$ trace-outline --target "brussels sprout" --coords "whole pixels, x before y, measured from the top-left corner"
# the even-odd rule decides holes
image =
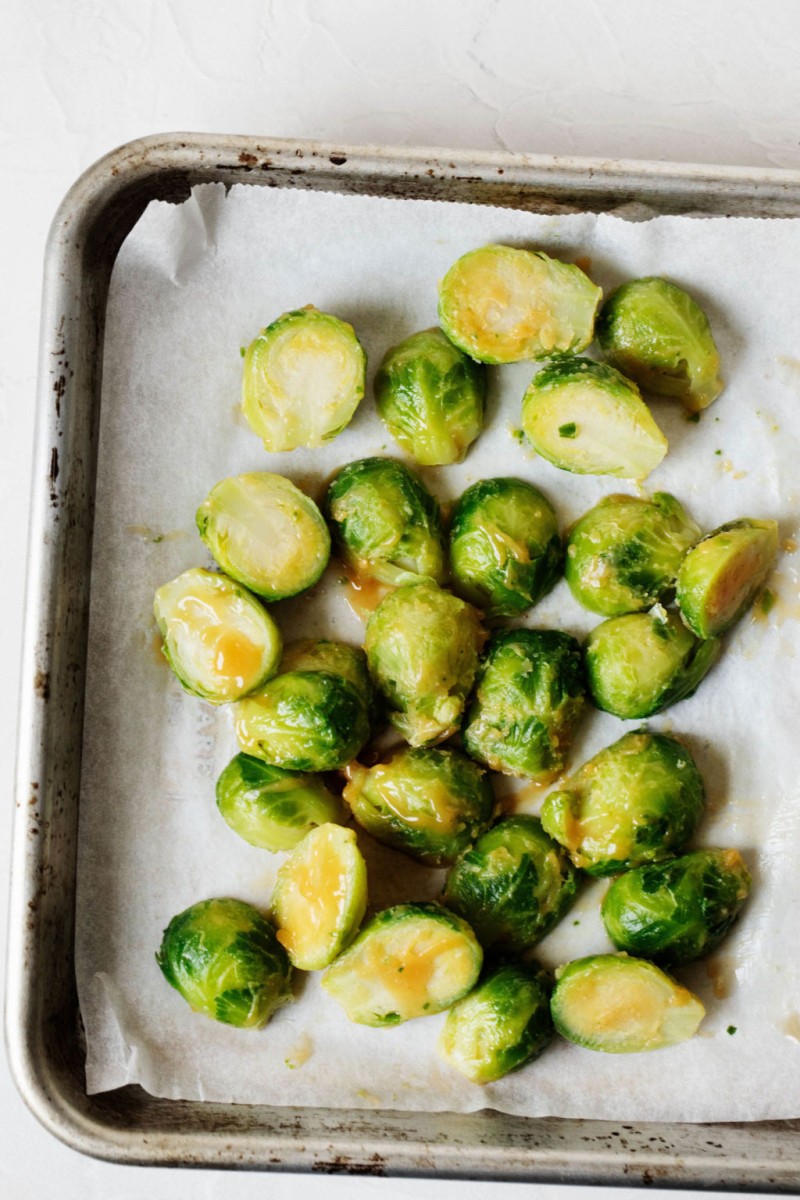
[[[466,717],[463,735],[465,747],[470,755],[493,769],[507,774],[528,777],[540,783],[550,782],[564,767],[571,745],[573,733],[585,709],[585,686],[580,647],[576,639],[563,631],[515,629],[498,631],[490,639],[486,656],[479,670],[476,686]]]
[[[719,945],[735,920],[749,892],[750,873],[737,850],[699,850],[669,861],[641,867],[623,874],[613,882],[602,903],[602,916],[609,938],[620,949],[666,964],[682,964],[704,956]]]
[[[662,278],[649,277],[628,282],[617,289],[606,300],[598,318],[597,331],[599,343],[608,360],[640,385],[645,391],[658,395],[680,397],[689,412],[697,412],[709,406],[724,388],[719,375],[719,357],[706,316],[698,304],[683,289]]]
[[[167,982],[180,993],[193,1010],[226,1024],[248,1028],[262,1027],[278,1007],[292,1000],[290,984],[292,968],[271,924],[252,906],[230,897],[200,901],[173,918],[165,931],[156,960]]]
[[[313,827],[332,822],[341,822],[344,816],[342,805],[316,776],[289,771],[270,765],[248,754],[240,753],[225,767],[216,784],[217,807],[230,828],[250,844],[274,852],[292,849]]]
[[[279,669],[280,674],[291,672],[322,671],[341,676],[355,687],[368,707],[372,703],[373,691],[364,651],[346,644],[323,639],[300,639],[285,645]]]
[[[324,505],[341,558],[357,575],[375,578],[395,587],[420,575],[439,581],[443,580],[445,560],[441,519],[438,504],[419,478],[399,461],[376,457],[351,463],[338,472],[329,486]]]
[[[706,536],[688,553],[681,566],[677,581],[677,599],[684,621],[697,636],[706,639],[716,637],[735,624],[751,604],[773,566],[778,551],[778,527],[775,521],[743,518],[726,524]]]
[[[317,970],[327,967],[354,937],[364,917],[367,898],[367,880],[366,865],[357,845],[354,832],[335,824],[324,824],[308,833],[280,868],[272,903],[272,913],[278,927],[277,939],[285,948],[293,965],[302,970]]]
[[[571,530],[566,546],[565,571],[567,582],[575,599],[585,607],[604,616],[614,616],[651,608],[674,583],[684,554],[700,538],[700,530],[688,517],[679,502],[668,493],[655,493],[650,501],[627,495],[607,496],[580,519]]]
[[[377,408],[380,417],[401,448],[422,465],[432,466],[453,464],[463,460],[469,447],[480,433],[483,425],[486,390],[485,370],[456,347],[437,327],[416,333],[386,353],[374,382]]]
[[[699,640],[685,626],[676,612],[657,606],[649,613],[635,613],[608,619],[590,633],[585,644],[585,662],[589,689],[596,706],[623,719],[639,719],[649,717],[692,695],[719,656],[723,645],[719,639]]]
[[[531,963],[507,963],[486,972],[475,989],[451,1008],[445,1020],[437,1048],[443,1060],[474,1082],[482,1084],[494,1081],[532,1061],[541,1053],[553,1036],[553,1025],[550,1010],[550,988],[545,974]]]
[[[254,472],[224,479],[213,488],[195,516],[201,537],[220,566],[234,579],[270,601],[292,596],[309,588],[321,577],[330,556],[330,536],[324,520],[315,503],[285,477],[264,472]]]
[[[629,732],[589,760],[558,789],[549,793],[543,803],[541,816],[543,828],[567,850],[574,864],[593,876],[604,876],[668,858],[681,849],[695,831],[704,811],[705,791],[702,779],[688,750],[679,741],[666,735],[642,730]]]
[[[363,698],[353,685],[338,675],[320,671],[306,672],[294,671],[275,677],[258,693],[238,703],[234,717],[235,730],[242,750],[272,765],[300,771],[326,771],[340,768],[358,753],[369,736],[369,719]]]
[[[642,480],[664,459],[668,446],[667,441],[653,419],[635,384],[609,366],[581,358],[567,358],[547,365],[534,377],[523,398],[522,425],[525,434],[537,452],[556,467],[573,473],[605,475]]]
[[[257,599],[239,584],[225,576],[194,567],[158,589],[154,599],[154,613],[163,641],[162,652],[185,690],[216,705],[236,700],[258,689],[276,672],[281,652],[281,636],[274,621]]]
[[[592,342],[595,316],[603,293],[580,268],[557,260],[540,251],[533,252],[502,245],[489,245],[466,253],[449,270],[439,287],[439,319],[446,336],[466,353],[479,361],[498,364],[580,352]]]
[[[444,904],[469,921],[484,948],[495,947],[519,954],[544,937],[569,909],[577,894],[578,878],[566,855],[544,830],[538,819],[525,813],[503,819],[481,837],[448,873],[443,894]]]
[[[340,1003],[351,1021],[372,1026],[396,1025],[413,1018],[434,1014],[447,1008],[471,990],[478,978],[482,963],[482,950],[467,923],[436,903],[408,903],[394,906],[375,915],[363,928],[354,942],[328,969],[322,980],[322,987]]]
[[[632,1053],[654,1050],[677,1044],[693,1036],[705,1015],[704,1007],[699,999],[652,963],[624,955],[604,954],[577,959],[556,971],[556,982],[551,1001],[552,1016],[557,1031],[568,1040],[588,1049],[610,1053]]]
[[[267,451],[286,451],[301,447],[318,447],[337,436],[350,422],[365,391],[366,356],[351,325],[310,305],[302,309],[288,312],[277,318],[253,340],[247,349],[244,360],[242,409],[251,428],[262,440]]]
[[[546,498],[530,484],[510,477],[479,481],[463,494],[454,509],[450,540],[450,556],[453,575],[465,597],[492,617],[519,615],[537,603],[554,585],[561,574],[562,550],[555,513]]]
[[[451,863],[468,847],[489,823],[493,814],[494,796],[484,771],[463,754],[453,749],[441,748],[414,749],[404,748],[395,753],[387,762],[368,769],[356,764],[351,769],[351,778],[344,790],[344,799],[350,806],[357,821],[376,839],[428,865],[439,866]]]
[[[445,740],[460,726],[466,698],[472,687],[484,636],[478,611],[427,580],[399,587],[383,599],[367,624],[365,646],[369,667],[374,681],[390,706],[389,719],[413,747]]]

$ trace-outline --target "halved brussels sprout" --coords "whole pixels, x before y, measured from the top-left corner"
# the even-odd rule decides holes
[[[173,918],[166,929],[156,960],[165,978],[183,997],[193,1010],[226,1024],[246,1028],[264,1026],[277,1008],[291,1000],[291,965],[272,925],[253,906],[235,899],[218,897],[197,903]]]
[[[486,380],[484,368],[460,351],[437,327],[414,334],[387,352],[375,378],[376,405],[379,415],[400,447],[420,464],[429,466],[453,464],[463,460],[469,447],[480,433],[483,425],[486,390]]]
[[[565,766],[574,732],[586,706],[584,673],[579,643],[569,634],[554,630],[506,629],[496,633],[490,638],[486,655],[479,670],[475,690],[467,712],[463,733],[465,747],[470,755],[494,770],[533,779],[540,783],[550,782]]]
[[[396,460],[374,457],[351,463],[338,472],[329,486],[324,504],[340,557],[357,575],[375,578],[384,583],[396,586],[423,575],[440,583],[444,576],[445,558],[439,505],[416,474]]]
[[[578,877],[565,853],[544,830],[540,821],[531,815],[519,814],[501,820],[475,843],[448,873],[443,893],[444,903],[470,923],[484,948],[493,947],[520,954],[545,936],[561,918],[575,900],[578,887]]]
[[[341,822],[345,816],[342,805],[317,777],[272,766],[248,754],[238,753],[226,767],[216,783],[216,800],[218,809],[230,828],[250,844],[274,852],[292,849],[312,828],[332,822]]]
[[[560,469],[581,474],[607,475],[642,480],[664,459],[668,445],[634,383],[609,366],[581,358],[568,358],[547,365],[535,375],[523,398],[521,427],[538,454]]]
[[[443,1060],[474,1082],[482,1084],[494,1081],[534,1060],[542,1052],[553,1036],[553,1024],[550,1009],[550,984],[545,972],[530,963],[508,963],[494,967],[484,974],[475,989],[451,1008],[445,1020],[437,1048]]]
[[[363,649],[325,639],[299,639],[285,645],[278,673],[321,671],[340,676],[351,683],[360,694],[368,708],[372,702],[373,690]]]
[[[599,343],[608,360],[636,382],[647,392],[658,395],[679,397],[689,412],[698,412],[712,403],[724,388],[719,373],[720,360],[706,315],[694,299],[678,286],[662,278],[648,277],[631,281],[616,289],[606,300],[598,318],[597,331]]]
[[[718,639],[700,640],[685,626],[676,612],[657,606],[648,613],[634,613],[607,619],[590,632],[585,644],[585,665],[590,693],[596,706],[623,719],[639,719],[649,717],[692,695],[721,653],[723,643]]]
[[[250,427],[262,440],[267,451],[288,451],[300,447],[318,447],[337,436],[351,420],[365,391],[366,356],[350,324],[310,306],[283,314],[262,331],[248,346],[244,360],[242,409]]]
[[[487,245],[464,254],[448,271],[439,288],[439,321],[447,337],[475,360],[497,364],[581,352],[592,342],[595,316],[603,293],[579,267],[552,258],[540,251],[533,252],[504,245]]]
[[[465,755],[456,750],[447,748],[405,749],[395,752],[388,762],[378,764],[369,769],[356,764],[351,767],[351,776],[343,794],[357,821],[376,839],[428,865],[439,866],[451,863],[468,847],[490,822],[494,806],[494,796],[485,772]]]
[[[481,948],[469,926],[457,916],[436,903],[408,903],[395,906],[376,914],[364,927],[354,942],[328,969],[322,980],[322,987],[340,1003],[351,1021],[372,1026],[396,1025],[413,1018],[434,1014],[447,1008],[472,989],[479,976],[483,957]]]
[[[300,771],[325,771],[339,769],[358,753],[369,737],[369,719],[363,698],[353,685],[339,675],[319,671],[307,672],[294,671],[277,676],[258,693],[238,703],[234,716],[235,730],[242,750],[272,765]]]
[[[214,704],[235,701],[259,688],[276,672],[281,652],[281,635],[273,619],[255,597],[242,586],[226,576],[194,567],[158,589],[154,599],[154,613],[163,641],[162,652],[185,690]]]
[[[484,638],[479,613],[471,606],[427,580],[402,586],[382,600],[367,624],[365,646],[371,676],[390,707],[389,719],[412,746],[428,745],[445,739],[455,732],[461,723],[466,698],[472,687]]]
[[[575,865],[593,876],[605,876],[669,858],[683,847],[695,830],[704,812],[705,794],[703,780],[688,750],[679,741],[667,735],[642,730],[629,732],[589,760],[558,789],[547,794],[540,813],[544,829],[566,849]]]
[[[651,500],[625,495],[612,495],[604,498],[575,524],[568,537],[565,560],[565,577],[575,599],[585,607],[604,616],[615,616],[651,608],[675,582],[681,562],[687,551],[700,538],[700,529],[687,515],[678,501],[668,493],[655,493]]]
[[[326,968],[354,937],[364,917],[367,898],[367,880],[366,865],[357,845],[354,832],[335,824],[325,824],[311,831],[295,848],[279,870],[272,902],[272,914],[278,927],[277,938],[286,950],[293,965],[302,971]]]
[[[752,603],[774,564],[778,549],[778,526],[776,521],[743,518],[726,524],[706,536],[688,553],[681,566],[677,581],[677,599],[684,621],[697,636],[706,639],[716,637],[736,623]]]
[[[254,472],[224,479],[213,488],[196,513],[196,522],[200,535],[213,556],[227,574],[267,600],[274,601],[302,592],[319,580],[330,557],[330,536],[324,520],[315,503],[285,477],[265,472]]]
[[[463,494],[454,510],[450,538],[450,557],[454,578],[465,597],[491,617],[519,615],[537,603],[557,583],[562,567],[562,549],[555,513],[548,500],[532,485],[513,478],[496,478],[479,481]]]
[[[654,1050],[677,1044],[693,1036],[705,1015],[705,1009],[699,999],[652,963],[624,955],[605,954],[586,957],[572,962],[556,970],[556,982],[551,1001],[551,1010],[556,1030],[571,1042],[592,1050],[610,1053],[632,1053]]]
[[[750,873],[737,850],[699,850],[666,862],[643,866],[619,876],[612,884],[603,901],[602,915],[607,933],[616,948],[666,964],[678,965],[702,957],[715,949],[727,934],[749,893]]]

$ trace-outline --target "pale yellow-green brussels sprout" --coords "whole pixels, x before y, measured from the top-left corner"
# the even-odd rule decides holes
[[[290,850],[315,827],[332,822],[342,822],[345,814],[342,805],[317,776],[276,767],[248,754],[238,753],[222,772],[216,784],[217,807],[229,827],[251,845],[274,852]]]
[[[184,689],[216,705],[237,700],[260,688],[276,672],[281,652],[281,637],[276,624],[260,602],[241,585],[228,577],[199,568],[192,568],[158,589],[155,594],[154,613],[163,641],[162,651]]]
[[[330,554],[330,535],[324,520],[314,501],[283,476],[264,472],[254,472],[226,478],[217,484],[197,511],[196,522],[201,537],[218,563],[227,574],[267,600],[274,601],[300,593],[317,582],[326,567]]]
[[[733,626],[749,608],[773,567],[778,549],[778,526],[776,521],[743,518],[726,524],[706,536],[685,556],[678,575],[676,596],[684,622],[699,638],[712,639]]]
[[[248,346],[244,360],[242,409],[250,427],[262,440],[267,451],[288,451],[300,447],[315,448],[336,437],[350,422],[365,391],[366,356],[351,325],[310,305],[305,308],[284,313],[263,330]]]
[[[373,690],[364,649],[326,639],[299,639],[285,645],[279,668],[279,673],[314,671],[322,671],[341,676],[355,687],[368,707],[372,704]]]

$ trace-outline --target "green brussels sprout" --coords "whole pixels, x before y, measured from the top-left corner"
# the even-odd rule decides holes
[[[363,650],[343,643],[322,639],[299,639],[285,645],[278,673],[320,671],[340,676],[351,683],[363,698],[365,704],[370,707],[373,697],[373,689],[367,666],[366,656]]]
[[[775,521],[743,518],[726,524],[706,536],[685,556],[677,578],[677,600],[684,621],[699,638],[713,638],[724,632],[737,622],[751,604],[773,566],[778,550],[778,527]]]
[[[292,849],[314,827],[343,820],[344,812],[338,800],[315,775],[288,771],[268,764],[248,754],[238,753],[222,772],[216,784],[216,800],[218,809],[230,828],[251,845],[274,852]]]
[[[675,498],[667,493],[655,493],[651,500],[625,495],[612,495],[604,498],[574,525],[567,540],[564,575],[575,599],[586,608],[606,616],[615,616],[651,608],[675,582],[683,556],[700,536],[700,531]]]
[[[619,876],[612,884],[603,901],[602,916],[608,936],[617,948],[665,964],[683,964],[708,954],[720,944],[738,915],[749,893],[750,873],[737,850],[699,850],[666,862],[643,866]]]
[[[226,576],[194,567],[158,589],[154,599],[154,613],[163,642],[162,652],[184,689],[214,704],[235,701],[259,688],[276,673],[282,646],[280,633],[273,619],[255,597],[242,586]]]
[[[704,782],[688,750],[677,739],[642,729],[628,733],[590,759],[558,789],[550,792],[543,802],[541,817],[543,828],[567,850],[575,866],[594,876],[605,876],[669,858],[689,840],[703,815],[705,799]]]
[[[514,953],[522,953],[547,934],[574,902],[578,888],[578,878],[565,853],[544,830],[540,821],[531,815],[519,814],[501,820],[475,843],[448,873],[443,893],[444,903],[470,923],[484,948],[494,947]]]
[[[374,383],[377,409],[380,417],[401,448],[420,464],[427,466],[446,465],[461,462],[483,427],[486,390],[485,369],[459,350],[439,329],[435,328],[416,333],[386,353]]]
[[[648,613],[634,613],[608,619],[592,630],[585,643],[585,663],[589,690],[596,706],[623,719],[642,719],[658,713],[692,695],[719,656],[723,645],[719,639],[700,640],[685,626],[676,612],[657,606]]]
[[[576,960],[556,970],[556,983],[551,1000],[551,1010],[556,1030],[571,1042],[589,1049],[609,1053],[632,1053],[654,1050],[677,1044],[693,1036],[705,1015],[705,1009],[699,999],[652,963],[625,955],[603,954]]]
[[[366,865],[356,842],[355,832],[335,824],[325,824],[310,831],[280,868],[272,901],[272,914],[278,927],[277,937],[295,967],[304,971],[326,968],[354,937],[364,917],[367,898],[367,880]]]
[[[412,746],[428,745],[446,739],[460,727],[467,695],[472,687],[484,638],[479,613],[468,604],[428,581],[422,580],[399,588],[384,598],[369,619],[366,630],[365,648],[371,676],[390,707],[389,719]]]
[[[439,505],[416,474],[396,460],[374,457],[349,464],[337,473],[328,489],[324,505],[339,553],[344,562],[357,576],[374,578],[395,587],[422,575],[440,583],[444,577],[445,557]]]
[[[678,396],[690,413],[698,412],[712,403],[724,388],[719,375],[719,357],[706,316],[694,299],[678,286],[662,278],[649,277],[631,281],[618,288],[607,298],[598,317],[597,332],[600,345],[607,359],[648,392],[659,396]]]
[[[340,676],[321,671],[294,671],[277,676],[256,694],[238,703],[234,716],[235,730],[242,750],[272,765],[299,771],[322,771],[340,769],[357,754],[369,737],[369,720],[363,697],[352,684]]]
[[[550,1009],[550,986],[545,973],[532,964],[519,962],[497,965],[484,974],[475,989],[451,1008],[444,1022],[437,1048],[443,1060],[475,1083],[482,1084],[495,1081],[532,1061],[542,1052],[553,1036],[553,1024]]]
[[[455,507],[450,536],[450,556],[453,575],[464,596],[491,617],[519,615],[537,603],[557,582],[562,570],[562,548],[554,509],[542,493],[530,484],[510,477],[482,480],[466,490]]]
[[[254,472],[224,479],[213,488],[196,513],[196,523],[201,537],[218,563],[228,575],[267,600],[274,601],[298,594],[316,583],[324,571],[330,556],[330,535],[322,515],[314,502],[285,477],[265,472]]]
[[[322,987],[340,1003],[351,1021],[372,1026],[395,1025],[417,1017],[435,1014],[447,1008],[471,990],[479,977],[483,958],[481,948],[468,924],[440,905],[427,902],[399,904],[376,914],[362,929],[355,941],[328,969],[322,980]]]
[[[554,630],[506,629],[495,633],[489,640],[487,653],[479,670],[475,690],[466,715],[463,733],[464,745],[470,755],[493,769],[507,774],[528,777],[542,784],[549,782],[563,769],[570,750],[574,731],[585,709],[585,688],[583,667],[579,643],[569,634]]]
[[[262,440],[267,452],[287,451],[302,447],[315,448],[336,437],[350,422],[365,391],[366,357],[351,325],[310,305],[302,309],[284,313],[263,330],[248,346],[244,361],[242,410],[251,428]]]
[[[272,925],[252,905],[230,898],[217,898],[196,903],[172,919],[165,931],[156,960],[167,982],[180,993],[193,1010],[226,1024],[246,1028],[264,1026],[277,1008],[291,1000],[291,965]]]
[[[357,764],[350,766],[350,778],[343,795],[359,824],[378,840],[428,865],[439,866],[451,863],[468,847],[490,822],[494,806],[494,796],[485,772],[463,753],[449,748],[403,749],[392,755],[389,761],[368,769]]]
[[[439,287],[439,321],[445,333],[459,348],[478,361],[496,364],[553,357],[560,354],[581,352],[592,342],[595,317],[603,293],[579,267],[552,258],[540,251],[533,252],[502,245],[488,245],[466,253],[450,268]]]
[[[535,375],[523,398],[522,425],[525,435],[538,453],[559,469],[581,474],[605,475],[642,480],[663,460],[668,448],[667,440],[654,421],[635,384],[609,366],[581,358],[567,358],[547,365]]]

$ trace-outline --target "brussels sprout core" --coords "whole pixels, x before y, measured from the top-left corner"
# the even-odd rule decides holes
[[[276,767],[241,752],[233,758],[220,775],[216,787],[216,798],[219,811],[231,829],[252,845],[275,852],[291,849],[314,827],[331,822],[341,822],[344,816],[342,806],[317,777]]]
[[[684,620],[691,630],[702,638],[712,638],[724,632],[737,622],[751,604],[773,566],[778,551],[778,525],[774,520],[741,519],[727,524],[703,538],[685,558],[678,575],[677,599]]]

